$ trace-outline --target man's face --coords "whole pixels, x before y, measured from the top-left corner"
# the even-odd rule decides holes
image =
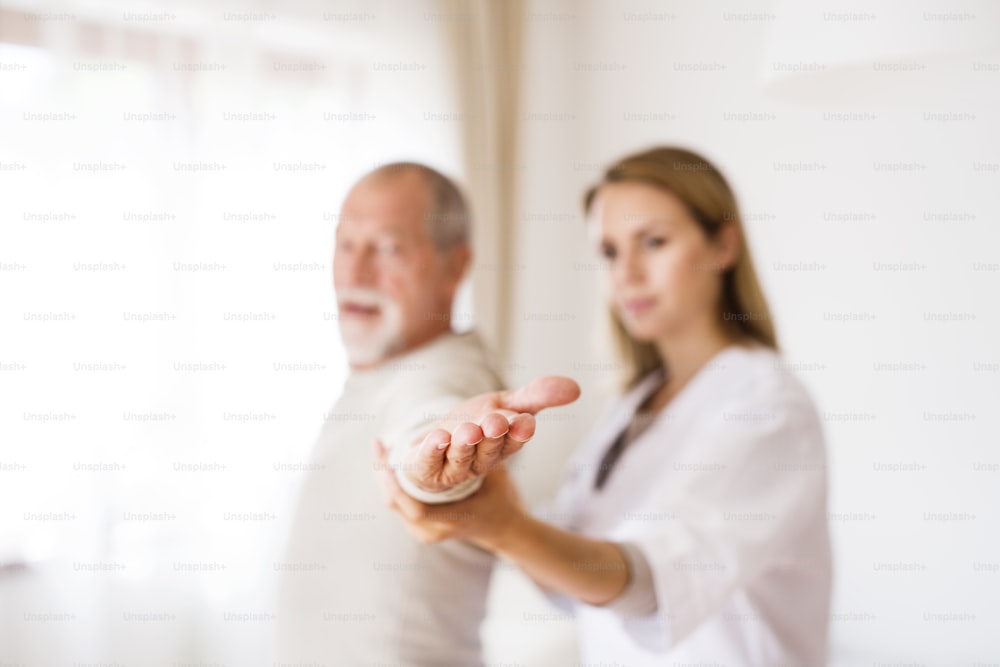
[[[334,284],[339,306],[339,325],[352,367],[371,366],[391,356],[428,341],[447,319],[459,278],[445,256],[435,248],[425,216],[430,212],[430,197],[419,173],[412,172],[365,179],[354,187],[343,204],[337,229],[334,259]]]

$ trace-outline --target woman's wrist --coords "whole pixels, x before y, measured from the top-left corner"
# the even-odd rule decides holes
[[[471,541],[478,546],[499,555],[504,555],[524,532],[531,519],[530,515],[521,507],[513,507],[508,515],[497,525],[495,529]]]

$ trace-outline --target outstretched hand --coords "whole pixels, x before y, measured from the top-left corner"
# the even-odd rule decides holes
[[[547,376],[535,380],[519,389],[482,394],[469,399],[455,407],[444,419],[436,423],[420,443],[403,454],[398,467],[415,486],[429,492],[441,492],[488,473],[524,446],[534,435],[536,426],[535,415],[544,409],[565,405],[576,400],[580,394],[579,385],[569,377]]]

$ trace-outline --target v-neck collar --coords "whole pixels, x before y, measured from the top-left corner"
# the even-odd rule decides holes
[[[708,359],[668,403],[655,414],[649,428],[644,432],[649,432],[662,416],[676,413],[700,394],[701,388],[714,374],[720,361],[729,357],[738,352],[753,353],[756,348],[735,344],[731,344],[721,349]],[[640,406],[661,386],[669,369],[661,367],[645,375],[623,398],[622,409],[612,432],[620,433],[636,415]],[[637,440],[643,439],[641,433]]]

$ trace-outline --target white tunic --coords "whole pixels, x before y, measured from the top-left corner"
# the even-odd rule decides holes
[[[384,505],[373,466],[372,441],[378,436],[388,436],[389,445],[406,433],[433,423],[458,402],[474,395],[501,388],[499,377],[475,334],[451,334],[369,371],[352,372],[339,399],[327,417],[314,451],[312,470],[304,484],[282,572],[279,614],[279,664],[320,664],[349,667],[368,665],[467,667],[481,664],[479,627],[485,615],[485,602],[494,559],[490,554],[460,542],[423,546],[407,533],[400,518]]]
[[[701,665],[806,667],[825,664],[832,567],[826,513],[826,466],[824,441],[818,415],[804,387],[782,366],[779,355],[767,349],[734,347],[725,348],[700,370],[636,440],[628,445],[600,492],[594,490],[594,479],[604,453],[662,379],[659,372],[649,376],[615,403],[571,462],[568,475],[547,518],[580,534],[634,545],[649,563],[655,590],[658,611],[642,617],[628,617],[612,609],[572,604],[578,620],[582,663],[600,665]]]

